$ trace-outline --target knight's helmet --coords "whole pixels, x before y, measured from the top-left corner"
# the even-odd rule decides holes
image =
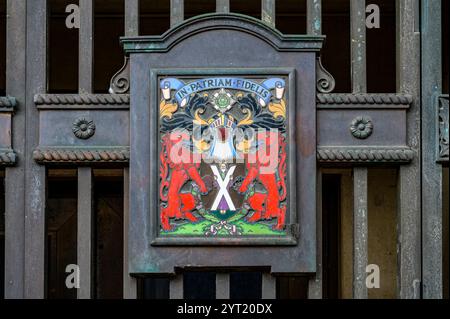
[[[236,150],[233,141],[233,136],[236,125],[234,118],[230,115],[222,113],[217,115],[217,118],[210,123],[209,127],[214,137],[212,142],[212,146],[209,154],[210,158],[219,163],[224,162],[232,161],[236,156]]]

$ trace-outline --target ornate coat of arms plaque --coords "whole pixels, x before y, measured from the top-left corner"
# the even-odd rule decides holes
[[[223,237],[286,236],[287,184],[287,144],[286,127],[288,92],[285,78],[275,77],[254,77],[250,78],[225,76],[200,78],[159,78],[160,88],[160,235],[165,236]]]
[[[316,88],[316,58],[325,37],[319,36],[283,35],[259,20],[234,14],[216,14],[195,17],[159,36],[122,38],[122,42],[130,60],[130,147],[129,270],[134,275],[175,273],[179,268],[218,268],[230,270],[243,268],[264,267],[275,273],[313,273],[316,269],[316,189],[317,165]]]

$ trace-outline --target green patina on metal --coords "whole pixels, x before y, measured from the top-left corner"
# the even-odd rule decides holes
[[[126,53],[134,53],[167,52],[175,45],[186,38],[199,33],[219,28],[225,29],[228,28],[234,30],[247,32],[259,37],[280,51],[320,51],[326,36],[318,35],[285,35],[269,25],[258,19],[240,14],[234,14],[213,13],[196,16],[186,20],[182,23],[177,25],[161,35],[157,36],[133,37],[122,37],[121,42]],[[230,20],[234,20],[241,25],[238,26],[230,24]],[[247,27],[249,23],[253,26],[251,28]],[[185,30],[192,29],[188,32]]]

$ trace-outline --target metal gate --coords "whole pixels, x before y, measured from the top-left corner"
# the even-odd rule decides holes
[[[316,272],[303,274],[308,279],[308,298],[323,298],[323,272],[322,177],[324,173],[351,169],[353,185],[353,298],[369,298],[366,283],[368,259],[368,171],[372,166],[398,171],[397,206],[397,298],[442,298],[444,286],[443,251],[443,167],[448,167],[448,95],[442,95],[442,55],[441,0],[396,0],[397,92],[379,94],[367,93],[366,62],[366,0],[350,0],[351,70],[352,93],[333,93],[335,82],[332,76],[322,65],[319,53],[316,64],[316,79],[317,155],[317,185],[312,187],[317,196],[316,228],[309,231],[316,232]],[[56,167],[76,167],[78,184],[77,235],[77,261],[80,271],[80,288],[77,292],[77,298],[93,298],[93,169],[113,167],[122,169],[124,178],[123,251],[123,298],[137,298],[137,281],[128,270],[130,208],[137,199],[130,192],[130,99],[130,83],[132,76],[128,55],[123,67],[111,80],[110,94],[93,94],[93,1],[79,0],[80,16],[79,45],[79,94],[47,94],[47,77],[48,35],[47,28],[48,6],[46,0],[7,0],[7,30],[6,97],[0,97],[0,166],[5,168],[5,298],[46,298],[46,210],[48,169]],[[307,34],[314,37],[322,34],[322,12],[320,0],[307,0]],[[139,0],[125,0],[125,37],[139,36]],[[216,298],[230,298],[230,273],[216,268]],[[261,297],[276,298],[276,279],[269,269],[263,269]],[[261,0],[261,21],[270,28],[275,28],[275,0]],[[175,28],[184,22],[183,0],[170,0],[170,25]],[[183,273],[173,273],[170,279],[170,298],[183,298]],[[230,0],[216,0],[216,10],[219,15],[210,17],[211,21],[230,15]],[[194,18],[187,23],[196,23]]]

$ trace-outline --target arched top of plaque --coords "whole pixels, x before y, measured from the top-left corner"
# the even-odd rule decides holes
[[[292,52],[311,51],[320,51],[326,36],[296,35],[285,35],[264,23],[263,21],[252,17],[239,14],[204,14],[186,20],[182,23],[170,29],[162,35],[154,36],[126,37],[120,39],[126,53],[158,52],[159,53],[170,51],[175,45],[197,34],[214,30],[233,30],[238,31],[252,35],[264,41],[273,47],[276,51],[288,51]]]

